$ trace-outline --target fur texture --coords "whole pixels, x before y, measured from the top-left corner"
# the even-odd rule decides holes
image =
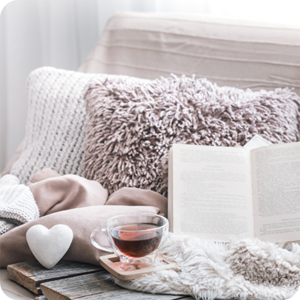
[[[163,78],[148,82],[134,82],[128,79],[117,79],[95,80],[91,83],[85,96],[87,107],[88,120],[86,130],[87,139],[84,151],[84,169],[88,179],[98,180],[111,193],[123,187],[134,187],[153,190],[167,196],[167,167],[168,151],[173,143],[219,146],[234,146],[238,144],[243,145],[251,139],[256,133],[273,143],[285,143],[298,141],[299,107],[300,97],[288,89],[277,89],[273,91],[262,91],[256,92],[229,87],[219,87],[205,79],[199,79],[173,76],[172,78]]]
[[[211,241],[198,239],[191,237],[170,235],[169,239],[160,251],[166,257],[177,262],[180,271],[166,270],[155,273],[130,281],[121,281],[115,277],[115,282],[124,288],[151,293],[190,295],[198,299],[229,299],[238,297],[242,299],[277,300],[287,299],[295,294],[300,285],[300,247],[297,243],[291,245],[291,252],[275,244],[263,242],[257,239],[248,239],[233,241],[228,244],[215,243]]]

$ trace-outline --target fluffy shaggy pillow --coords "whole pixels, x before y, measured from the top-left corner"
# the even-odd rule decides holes
[[[198,79],[172,76],[174,78],[163,78],[147,83],[136,84],[129,80],[123,79],[95,80],[91,83],[85,96],[88,117],[87,126],[87,138],[84,154],[84,166],[87,178],[97,180],[111,193],[122,187],[137,187],[157,191],[163,195],[167,195],[167,178],[166,174],[168,150],[173,143],[177,143],[218,146],[234,146],[238,144],[243,145],[257,133],[273,143],[284,143],[298,141],[299,106],[300,100],[299,96],[288,89],[277,89],[273,91],[262,91],[256,92],[229,87],[219,87],[205,79]]]
[[[86,90],[87,84],[90,80],[98,78],[114,78],[117,76],[100,74],[88,74],[49,67],[43,67],[37,69],[30,73],[27,83],[28,109],[28,114],[26,128],[25,145],[20,157],[15,163],[12,168],[11,173],[19,178],[22,183],[27,183],[36,172],[46,167],[53,169],[62,175],[67,174],[76,174],[82,176],[84,175],[83,164],[83,153],[85,138],[86,111],[83,96]]]

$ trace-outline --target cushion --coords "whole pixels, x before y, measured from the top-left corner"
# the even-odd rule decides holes
[[[97,180],[111,193],[122,187],[136,187],[153,190],[167,196],[167,165],[168,151],[173,143],[219,146],[230,146],[243,145],[247,142],[257,133],[272,143],[285,143],[298,141],[299,107],[300,99],[298,95],[286,88],[267,92],[263,90],[256,92],[229,87],[219,87],[205,79],[199,79],[174,76],[170,78],[162,78],[146,83],[134,83],[126,79],[95,80],[90,84],[85,96],[88,119],[86,128],[87,132],[84,153],[84,167],[87,178]]]
[[[35,172],[45,167],[49,167],[61,174],[65,174],[69,173],[74,174],[83,175],[82,158],[84,140],[85,110],[84,102],[82,97],[86,83],[96,75],[94,75],[56,69],[51,67],[44,67],[35,70],[29,74],[27,84],[28,106],[28,113],[25,138],[25,145],[22,154],[12,167],[11,173],[19,178],[22,183],[28,183]]]
[[[27,84],[28,106],[28,113],[25,138],[25,145],[20,157],[12,167],[11,173],[19,178],[22,184],[30,181],[34,173],[46,167],[50,168],[62,175],[67,174],[73,174],[84,176],[83,163],[82,165],[84,143],[85,139],[85,129],[86,113],[83,97],[87,83],[93,78],[101,78],[107,76],[103,74],[87,74],[48,67],[43,67],[37,69],[30,73]]]

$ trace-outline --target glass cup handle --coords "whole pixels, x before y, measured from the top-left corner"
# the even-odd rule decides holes
[[[105,247],[98,244],[94,239],[95,234],[99,231],[101,232],[105,232],[107,231],[106,228],[98,228],[92,231],[91,236],[90,235],[91,242],[95,248],[96,247],[98,249],[108,252],[114,252],[112,248],[108,247]]]

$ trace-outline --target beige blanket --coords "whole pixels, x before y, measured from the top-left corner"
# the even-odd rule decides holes
[[[99,183],[74,175],[67,175],[61,176],[49,169],[45,169],[35,174],[32,180],[28,185],[38,206],[41,218],[37,219],[16,227],[8,232],[0,236],[0,245],[1,256],[0,267],[5,268],[8,264],[12,264],[35,259],[28,246],[26,239],[26,232],[32,225],[41,224],[49,228],[57,224],[64,224],[69,226],[73,230],[74,236],[72,244],[63,259],[73,261],[85,262],[98,265],[99,256],[108,254],[93,247],[90,241],[90,234],[96,228],[101,227],[105,227],[106,222],[110,217],[126,213],[161,213],[166,215],[167,211],[167,199],[159,194],[152,191],[133,188],[123,188],[108,197],[107,190],[102,187]],[[105,234],[98,238],[100,243],[107,246],[107,240]]]

